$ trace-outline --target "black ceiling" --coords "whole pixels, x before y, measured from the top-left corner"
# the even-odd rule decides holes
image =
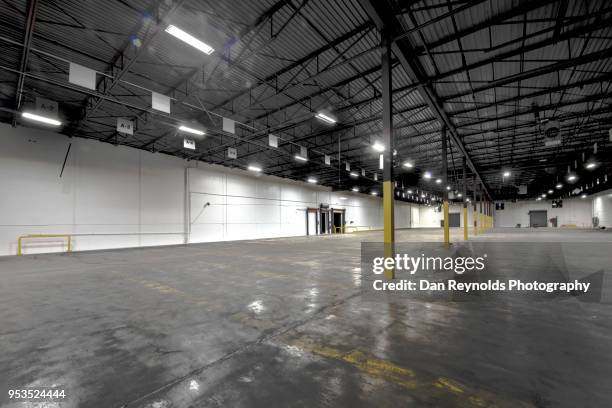
[[[241,168],[257,162],[266,173],[301,180],[315,175],[321,184],[340,189],[356,185],[375,189],[379,155],[370,146],[381,134],[380,30],[393,37],[393,116],[398,181],[406,187],[418,186],[435,192],[436,185],[417,176],[425,171],[440,175],[441,122],[447,127],[450,140],[449,167],[451,184],[460,190],[463,155],[473,165],[467,176],[480,175],[493,198],[515,198],[518,185],[527,185],[533,197],[565,177],[569,167],[580,175],[579,184],[554,192],[562,196],[582,184],[602,182],[611,169],[611,135],[612,1],[598,0],[486,0],[425,0],[421,1],[315,0],[251,1],[141,0],[0,0],[0,55],[0,121],[25,125],[14,111],[25,109],[40,96],[58,101],[65,124],[61,133],[166,153],[185,158]],[[78,63],[102,74],[96,92],[68,83],[68,62]],[[176,25],[215,47],[215,52],[207,56],[164,32],[168,24]],[[207,135],[197,142],[197,151],[185,150],[176,125],[193,123],[207,129]],[[171,115],[162,114],[151,109],[151,90],[173,97]],[[560,121],[561,145],[545,146],[543,132],[546,121]],[[130,137],[116,132],[117,117],[136,119],[137,132]],[[336,125],[326,125],[313,116],[323,109],[338,117]],[[598,143],[597,168],[585,171],[583,159],[592,157],[594,143]],[[222,116],[237,120],[236,135],[222,131]],[[307,164],[293,159],[302,145],[310,149]],[[281,137],[279,148],[268,147],[268,133]],[[238,149],[238,159],[227,159],[227,146]],[[360,178],[350,178],[345,162],[360,173]],[[416,163],[410,171],[400,165],[408,159]],[[324,155],[331,155],[331,166],[325,165]],[[510,177],[501,176],[508,169]]]

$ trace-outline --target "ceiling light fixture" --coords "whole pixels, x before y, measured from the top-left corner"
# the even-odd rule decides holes
[[[314,116],[326,122],[331,124],[335,124],[337,121],[336,119],[328,115],[321,112],[319,112]]]
[[[294,156],[296,160],[305,162],[309,160],[308,159],[300,155],[296,155]]]
[[[338,198],[341,200],[345,200],[348,198],[346,197],[342,196]]]
[[[548,194],[553,194],[554,191],[551,189],[549,189],[548,192]]]
[[[357,187],[353,187],[352,190],[354,192],[359,192],[359,188]]]
[[[503,177],[509,177],[511,175],[510,171],[506,171],[503,173]]]
[[[212,54],[215,51],[212,47],[196,38],[190,34],[173,25],[169,25],[165,30],[166,32],[182,41],[203,52],[208,55]]]
[[[27,112],[23,112],[22,115],[23,118],[42,123],[54,126],[60,126],[62,123],[58,120],[39,115]]]
[[[360,176],[355,172],[350,172],[349,175],[354,178],[356,178]]]
[[[557,183],[555,187],[558,189],[561,189],[563,186],[563,184],[561,183]]]
[[[370,195],[376,196],[378,193],[374,191],[370,193],[372,194]]]
[[[414,166],[413,162],[407,161],[403,163],[403,166],[407,168],[413,168]]]
[[[317,183],[317,179],[313,177],[311,177],[307,179],[307,182],[312,184],[316,184]]]
[[[259,167],[255,165],[250,165],[246,168],[250,171],[256,172],[260,172],[262,171],[261,167]]]
[[[567,180],[570,181],[575,181],[577,178],[577,176],[573,174],[571,174],[567,176]]]
[[[583,199],[587,198],[587,194],[582,194],[581,197]]]
[[[598,165],[594,162],[590,162],[585,165],[586,169],[593,169]]]
[[[442,182],[442,181],[439,177],[438,180],[437,178],[435,182],[438,184],[441,184]]]
[[[383,152],[385,150],[385,146],[382,144],[378,142],[375,142],[372,146],[373,149],[378,152]]]
[[[200,130],[196,129],[181,125],[179,128],[180,131],[192,134],[198,135],[200,136],[205,135],[205,132]]]
[[[427,179],[431,179],[432,176],[430,172],[428,171],[426,171],[423,175],[424,178]]]

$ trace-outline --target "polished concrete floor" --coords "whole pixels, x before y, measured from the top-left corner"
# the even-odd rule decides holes
[[[571,297],[541,303],[530,299],[510,299],[489,303],[441,301],[430,302],[406,297],[380,302],[361,296],[360,241],[380,241],[380,232],[341,236],[243,241],[151,248],[0,258],[0,407],[26,407],[7,398],[7,391],[14,388],[53,386],[65,389],[67,399],[44,407],[367,407],[612,407],[612,309],[608,302],[586,303]],[[612,233],[601,230],[494,230],[476,239],[492,241],[542,242],[609,242],[612,249]],[[440,229],[397,231],[397,241],[440,241]],[[453,240],[460,241],[461,231],[453,231]]]

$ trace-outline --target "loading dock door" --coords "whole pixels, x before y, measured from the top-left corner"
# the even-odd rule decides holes
[[[545,210],[539,210],[537,211],[529,211],[530,221],[530,227],[547,227],[547,211]]]

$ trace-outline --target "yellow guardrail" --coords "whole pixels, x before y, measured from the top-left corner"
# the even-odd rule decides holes
[[[67,234],[29,234],[27,235],[19,236],[18,239],[17,251],[17,255],[22,255],[23,240],[27,239],[46,238],[58,238],[62,237],[67,239],[67,252],[72,252],[72,240],[71,235]]]
[[[334,226],[334,232],[337,233],[354,233],[368,231],[372,231],[372,227],[370,226],[359,226],[348,225],[344,226]]]

